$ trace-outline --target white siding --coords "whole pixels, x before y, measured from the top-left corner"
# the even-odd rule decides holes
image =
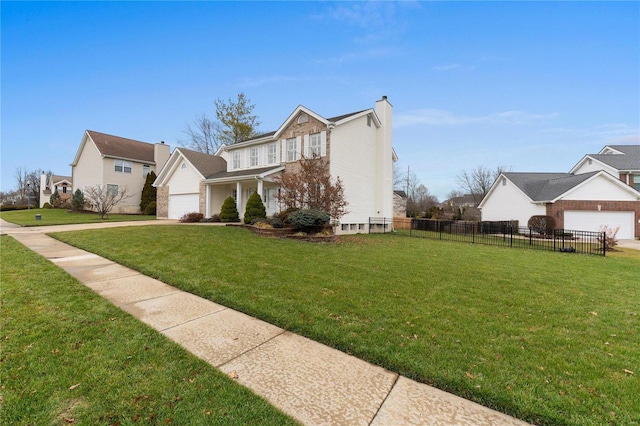
[[[183,160],[180,160],[172,175],[169,178],[166,185],[169,185],[169,194],[178,194],[199,193],[199,183],[201,179],[200,175],[193,167]]]
[[[628,191],[627,191],[615,183],[603,176],[597,176],[597,177],[567,193],[562,199],[565,200],[580,200],[593,201],[597,200],[620,201],[633,201],[637,199]]]
[[[376,204],[378,197],[376,193],[378,186],[376,182],[377,161],[376,138],[376,126],[366,126],[366,116],[335,128],[329,137],[330,169],[330,174],[333,179],[341,178],[345,191],[345,196],[349,204],[346,209],[350,212],[339,220],[343,223],[368,223],[369,217],[378,216],[383,216],[383,211]],[[391,212],[387,217],[393,217]]]
[[[521,227],[525,226],[532,215],[546,215],[546,206],[538,204],[533,204],[529,198],[525,195],[510,181],[506,179],[506,185],[502,186],[502,181],[503,177],[485,201],[481,213],[481,217],[483,221],[495,221],[518,220]]]
[[[575,174],[582,174],[594,171],[598,171],[603,170],[611,174],[615,177],[618,177],[618,172],[616,169],[598,161],[591,159],[591,164],[589,164],[590,159],[586,159],[572,172]]]

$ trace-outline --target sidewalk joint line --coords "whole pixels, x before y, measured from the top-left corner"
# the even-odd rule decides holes
[[[259,348],[269,342],[282,335],[288,331],[284,329],[281,329],[281,331],[270,338],[253,347],[246,350],[232,358],[220,364],[216,365],[213,366],[220,370],[224,365],[231,363],[231,362],[236,360],[240,357],[250,352]]]
[[[223,306],[223,309],[218,310],[187,320],[183,322],[163,329],[160,329],[157,331],[164,332],[175,328],[203,318],[220,313],[224,311],[229,310],[229,308]],[[170,293],[173,294],[175,293]],[[206,300],[208,299],[203,299]],[[215,302],[210,302],[213,303]],[[223,305],[218,305],[221,306]]]
[[[378,408],[368,424],[371,425],[375,420],[386,401],[389,397],[395,387],[401,376],[400,374],[394,373],[396,377],[395,378],[392,385],[386,395],[383,399],[378,407]]]

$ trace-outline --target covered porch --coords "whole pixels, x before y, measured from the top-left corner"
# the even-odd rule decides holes
[[[272,180],[276,175],[284,169],[284,165],[274,168],[266,168],[250,170],[246,170],[239,172],[225,172],[218,175],[211,176],[203,181],[205,197],[205,210],[204,214],[207,219],[220,213],[222,205],[225,199],[230,196],[235,200],[237,209],[241,220],[244,215],[247,200],[254,192],[258,192],[266,209],[267,216],[271,216],[279,212],[279,208],[276,196],[278,189],[278,185]]]

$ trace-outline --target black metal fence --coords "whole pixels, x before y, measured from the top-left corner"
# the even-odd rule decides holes
[[[502,246],[519,248],[600,255],[604,256],[606,252],[606,246],[605,233],[598,232],[557,229],[550,234],[540,233],[531,228],[525,227],[518,227],[516,223],[510,222],[478,222],[456,221],[421,219],[412,219],[409,236],[487,245]]]
[[[369,217],[369,233],[385,233],[393,231],[393,218],[377,217]]]

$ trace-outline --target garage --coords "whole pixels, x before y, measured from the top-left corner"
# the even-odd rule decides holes
[[[191,194],[169,194],[168,217],[170,219],[179,219],[186,213],[195,212],[199,211],[199,193],[193,193]]]
[[[564,218],[564,224],[565,228],[571,230],[594,231],[598,231],[602,225],[606,225],[610,228],[620,227],[616,237],[619,239],[634,239],[634,211],[565,211]]]

